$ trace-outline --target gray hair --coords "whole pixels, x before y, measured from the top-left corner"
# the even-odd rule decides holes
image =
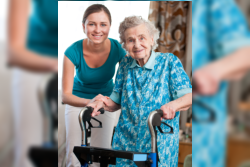
[[[135,27],[139,25],[144,24],[148,30],[150,36],[153,37],[154,43],[152,47],[152,50],[156,49],[158,45],[157,42],[157,41],[159,37],[159,33],[160,33],[158,29],[156,29],[156,27],[151,22],[144,19],[140,16],[129,16],[131,17],[126,17],[123,22],[120,23],[119,30],[120,38],[120,42],[124,49],[125,39],[125,31],[129,28]]]

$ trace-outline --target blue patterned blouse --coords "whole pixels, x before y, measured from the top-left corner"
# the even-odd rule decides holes
[[[142,68],[137,64],[135,60],[130,57],[125,57],[120,64],[116,78],[115,86],[110,97],[112,100],[121,105],[121,113],[117,127],[116,127],[112,145],[113,149],[131,151],[151,153],[151,137],[147,123],[147,120],[149,113],[159,108],[163,105],[184,95],[192,92],[190,81],[179,59],[171,53],[160,53],[152,52],[152,53],[147,63]],[[175,118],[171,120],[162,120],[174,128],[174,134],[162,134],[157,131],[157,142],[160,161],[159,163],[159,167],[173,166],[177,166],[178,162],[179,138],[179,117],[180,113],[176,112]],[[124,159],[117,159],[116,167],[136,166],[132,161]],[[163,131],[168,131],[168,127],[162,126]]]

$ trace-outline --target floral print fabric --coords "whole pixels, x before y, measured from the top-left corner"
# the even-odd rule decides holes
[[[179,59],[171,53],[158,53],[152,52],[149,62],[154,58],[154,63],[152,63],[152,68],[146,68],[147,64],[142,67],[138,66],[131,66],[135,60],[130,57],[125,57],[120,64],[116,78],[115,86],[113,91],[118,93],[121,97],[121,113],[117,127],[116,127],[112,145],[113,149],[148,153],[151,152],[151,137],[147,123],[147,119],[150,112],[160,108],[163,105],[175,99],[177,92],[183,89],[191,88],[190,80],[185,72]],[[160,162],[158,162],[158,167],[177,166],[178,164],[179,137],[179,117],[180,113],[176,112],[175,118],[171,120],[162,120],[174,128],[174,134],[161,134],[157,129],[157,141],[159,157]],[[135,166],[135,163],[129,160],[117,158],[116,167]],[[162,130],[165,132],[169,131],[168,127],[161,125]]]

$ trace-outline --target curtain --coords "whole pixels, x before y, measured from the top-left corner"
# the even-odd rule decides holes
[[[165,53],[167,52],[172,53],[178,57],[181,61],[188,76],[191,80],[192,70],[192,2],[186,1],[151,1],[150,4],[149,16],[148,18],[160,31],[160,37],[158,41],[159,47],[154,51]],[[180,117],[180,129],[186,130],[185,125],[189,116],[190,116],[192,112],[192,107],[186,112],[181,112]]]
[[[187,40],[187,25],[188,15],[189,5],[191,9],[191,3],[187,1],[152,1],[151,3],[150,1],[149,19],[160,31],[160,37],[158,41],[159,45],[156,51],[160,52],[165,53],[167,52],[172,53],[178,57],[183,63],[184,67],[185,65],[186,42]]]

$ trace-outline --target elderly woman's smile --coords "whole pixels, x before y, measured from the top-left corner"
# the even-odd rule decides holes
[[[134,59],[136,59],[140,66],[142,66],[146,64],[150,56],[152,47],[153,45],[153,39],[152,35],[151,37],[147,28],[144,24],[142,24],[135,27],[129,28],[125,31],[125,45],[124,43],[125,48],[129,53],[130,56]]]
[[[163,110],[162,122],[170,124],[174,128],[174,133],[161,135],[157,140],[158,157],[162,162],[156,162],[159,167],[165,167],[169,166],[178,167],[179,133],[179,125],[180,111],[186,111],[192,104],[192,87],[189,78],[184,70],[180,60],[172,53],[162,53],[153,51],[157,48],[157,40],[159,37],[159,30],[149,21],[137,16],[126,17],[119,27],[120,42],[129,54],[129,56],[124,57],[120,63],[116,76],[115,85],[112,93],[108,98],[101,95],[95,96],[95,102],[87,104],[96,110],[92,112],[92,116],[96,116],[101,113],[97,111],[102,107],[107,111],[113,112],[121,108],[121,113],[116,128],[113,139],[112,148],[118,150],[142,152],[150,152],[151,148],[151,136],[147,124],[147,120],[151,112],[157,109]],[[117,159],[115,167],[133,166],[137,166],[133,161],[121,159]],[[163,131],[168,131],[166,126]]]

